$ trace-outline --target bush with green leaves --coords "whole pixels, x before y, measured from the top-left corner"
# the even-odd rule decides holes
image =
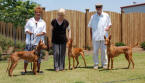
[[[2,57],[2,51],[0,51],[0,61]]]
[[[0,35],[0,45],[3,50],[7,50],[9,46],[10,47],[15,45],[14,44],[13,40],[4,36]]]
[[[145,49],[145,42],[143,42],[140,44],[141,48]]]
[[[48,50],[49,55],[53,55],[53,47],[50,47],[49,52]]]
[[[114,44],[116,45],[114,46],[127,46],[122,42],[118,42]]]
[[[2,35],[0,35],[0,46],[2,49],[3,50],[8,50],[9,47],[14,47],[14,41],[10,38],[6,37]],[[24,49],[25,47],[25,42],[20,41],[16,40],[16,48],[19,49]]]
[[[91,48],[90,46],[86,46],[86,48],[85,46],[86,50],[89,50],[90,52]]]
[[[16,48],[21,49],[25,48],[25,43],[21,41],[16,41]]]

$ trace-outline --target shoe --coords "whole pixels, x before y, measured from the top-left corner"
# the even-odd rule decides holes
[[[60,70],[58,68],[54,70],[57,72]]]
[[[21,75],[24,75],[28,72],[21,72]]]
[[[43,73],[43,71],[37,71],[37,73]]]
[[[107,69],[107,64],[105,64],[104,66],[103,64],[103,69]]]
[[[94,65],[94,69],[98,69],[98,65]]]
[[[59,71],[66,71],[63,69],[61,70]]]

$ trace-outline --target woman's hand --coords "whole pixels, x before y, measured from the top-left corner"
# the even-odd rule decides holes
[[[41,36],[46,34],[43,32],[41,33],[36,34],[36,37]]]
[[[29,35],[34,34],[32,32],[28,31],[25,32],[29,34],[31,34]]]
[[[36,34],[36,37],[41,36],[41,34]]]

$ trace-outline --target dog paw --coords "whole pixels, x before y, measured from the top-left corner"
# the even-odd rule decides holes
[[[34,71],[34,75],[37,75],[36,71],[35,73]]]

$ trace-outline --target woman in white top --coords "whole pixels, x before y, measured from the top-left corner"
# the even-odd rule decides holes
[[[28,51],[30,51],[35,48],[38,44],[41,38],[41,41],[42,39],[44,43],[44,36],[46,32],[46,24],[44,20],[42,19],[41,18],[42,12],[42,8],[38,6],[38,8],[37,6],[34,10],[35,12],[35,16],[29,19],[26,24],[25,26],[26,40],[26,46],[25,50]],[[40,66],[42,53],[40,53],[39,57],[40,55],[40,57],[38,61],[38,71],[36,72],[40,72]],[[27,69],[28,61],[24,61],[24,68],[25,74],[27,72],[26,69]]]

